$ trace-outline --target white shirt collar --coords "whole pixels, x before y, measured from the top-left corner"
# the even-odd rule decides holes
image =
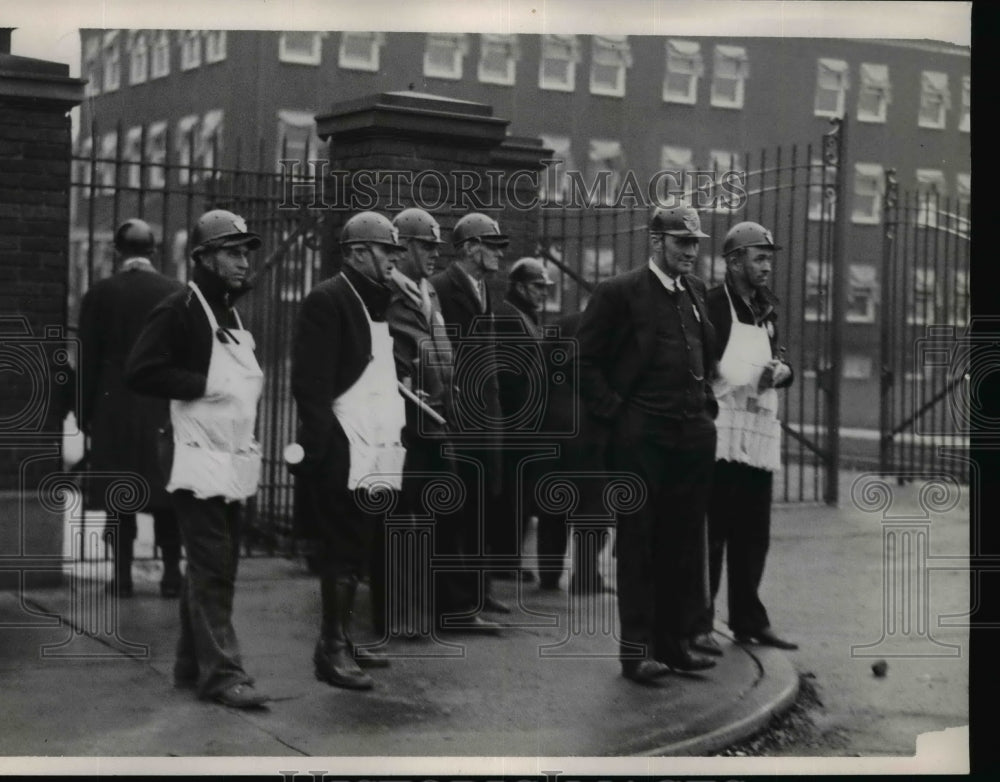
[[[124,261],[122,265],[122,271],[130,271],[134,269],[138,269],[144,271],[156,271],[149,259],[136,256]]]
[[[670,277],[660,269],[653,259],[649,259],[649,267],[668,291],[672,292],[685,290],[679,275],[676,279]]]

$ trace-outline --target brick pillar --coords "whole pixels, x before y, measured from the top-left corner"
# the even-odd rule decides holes
[[[66,333],[71,122],[67,112],[83,99],[83,81],[69,77],[68,65],[10,55],[3,46],[0,50],[0,556],[0,589],[16,586],[25,573],[29,584],[56,583],[62,579],[63,521],[60,506],[67,496],[59,488],[62,469],[62,421],[77,393],[71,365],[73,342]]]
[[[391,216],[409,206],[419,206],[432,213],[441,225],[446,242],[456,221],[469,211],[480,211],[495,217],[512,240],[505,265],[534,251],[540,219],[536,196],[541,161],[552,153],[542,147],[540,140],[506,137],[509,120],[494,117],[492,107],[484,104],[412,92],[378,94],[335,104],[328,113],[317,116],[317,134],[329,144],[329,168],[323,196],[326,203],[335,210],[326,222],[324,265],[329,272],[339,266],[339,249],[336,243],[341,224],[354,212],[369,208]],[[495,294],[502,296],[506,278],[504,268],[491,283]],[[441,265],[446,265],[452,256],[450,243],[442,248]]]

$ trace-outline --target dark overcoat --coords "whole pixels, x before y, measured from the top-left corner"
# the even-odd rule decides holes
[[[142,264],[93,284],[83,298],[79,324],[80,352],[78,366],[81,388],[79,416],[81,429],[89,436],[88,469],[94,471],[125,471],[138,473],[150,487],[149,501],[143,511],[167,507],[168,499],[165,489],[167,478],[158,458],[158,431],[169,422],[169,400],[137,394],[127,387],[123,378],[126,360],[151,311],[169,295],[183,289],[184,285]],[[108,510],[105,495],[108,481],[96,478],[86,480],[88,507]]]

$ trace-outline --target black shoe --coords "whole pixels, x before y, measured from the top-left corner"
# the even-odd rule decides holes
[[[711,632],[695,636],[690,642],[690,649],[714,656],[723,656],[723,650]]]
[[[334,686],[348,689],[363,690],[371,689],[374,685],[374,681],[365,673],[361,669],[350,653],[350,648],[346,641],[321,641],[317,643],[313,656],[315,677],[319,680]]]
[[[226,706],[244,709],[262,708],[270,699],[267,695],[256,691],[250,683],[238,683],[230,686],[212,696],[214,700]]]
[[[500,634],[502,630],[502,626],[500,624],[483,619],[479,616],[474,616],[470,618],[453,619],[446,624],[441,619],[437,624],[437,629],[439,633],[452,633],[473,632],[491,634]]]
[[[507,604],[491,596],[486,596],[483,603],[484,610],[495,613],[510,614],[512,611],[511,607]]]
[[[657,655],[656,659],[668,666],[674,671],[681,672],[693,672],[710,669],[716,666],[716,660],[692,652],[690,645],[686,640],[673,643],[667,652]]]
[[[377,652],[362,648],[352,647],[354,659],[361,668],[389,668],[390,662],[388,656],[381,652]]]
[[[670,672],[670,668],[666,665],[655,660],[644,659],[637,661],[622,661],[622,676],[634,682],[645,684],[651,683],[656,679],[660,678],[666,675]]]
[[[797,644],[783,639],[774,634],[769,627],[764,629],[750,633],[736,633],[735,637],[738,643],[745,644],[749,644],[755,641],[759,644],[785,650],[796,650],[799,648]]]

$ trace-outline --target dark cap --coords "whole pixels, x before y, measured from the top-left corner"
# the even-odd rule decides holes
[[[663,233],[678,237],[685,237],[708,238],[708,235],[701,231],[700,219],[697,211],[688,206],[677,206],[669,208],[658,207],[654,210],[649,223],[649,232],[654,233]]]
[[[555,284],[550,278],[544,265],[540,260],[530,257],[523,257],[515,262],[511,267],[508,274],[508,281],[511,283],[542,283],[548,287]]]

